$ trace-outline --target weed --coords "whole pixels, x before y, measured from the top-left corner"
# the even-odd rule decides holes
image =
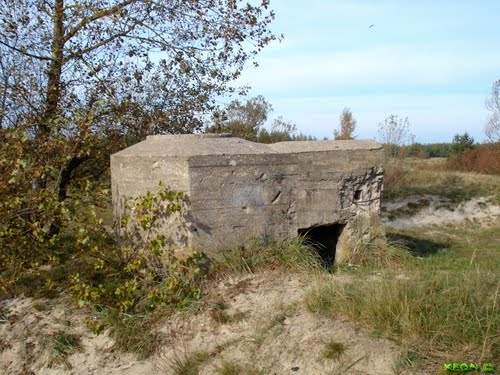
[[[456,170],[470,172],[475,172],[487,174],[493,174],[500,175],[500,143],[496,144],[482,145],[472,149],[465,150],[463,153],[450,155],[445,165],[445,168],[451,170]]]
[[[275,256],[280,264],[288,269],[303,270],[319,270],[321,267],[321,260],[318,254],[310,244],[308,244],[306,239],[300,236],[273,244],[270,249],[271,254]]]
[[[104,327],[109,327],[111,336],[115,339],[115,347],[123,351],[136,354],[139,360],[147,358],[156,352],[159,348],[163,341],[162,335],[154,329],[158,321],[157,316],[152,312],[147,315],[133,315],[121,313],[118,309],[109,309],[103,313],[102,323]],[[156,315],[160,315],[160,312],[156,312]]]
[[[347,261],[349,265],[353,266],[362,267],[361,270],[369,271],[375,269],[394,269],[412,261],[409,253],[406,247],[400,243],[394,242],[389,244],[368,240],[368,241],[360,243],[352,249]]]
[[[416,363],[421,360],[423,359],[422,355],[414,351],[408,350],[407,350],[402,353],[399,356],[396,360],[394,366],[396,371],[412,368],[414,368]]]
[[[210,310],[210,315],[213,320],[217,323],[220,324],[224,324],[230,322],[230,316],[226,310],[230,308],[228,304],[224,302],[219,300],[220,301],[215,302],[213,306]]]
[[[253,341],[259,348],[268,336],[270,334],[276,337],[280,335],[284,330],[284,324],[286,319],[294,314],[297,308],[297,303],[293,303],[279,310],[282,310],[272,317],[269,321],[257,334],[253,336]]]
[[[330,360],[338,360],[345,353],[346,349],[346,348],[345,344],[337,342],[332,341],[328,341],[324,346],[323,357]]]
[[[173,375],[198,375],[200,367],[210,358],[210,354],[207,352],[198,351],[189,355],[185,354],[181,355],[176,355],[170,362],[170,367]]]
[[[240,273],[254,273],[257,269],[274,268],[281,268],[291,270],[309,270],[320,269],[321,262],[317,253],[312,246],[308,245],[303,237],[297,237],[268,245],[254,238],[249,244],[237,247],[224,252],[213,260],[212,275]]]
[[[218,370],[218,374],[221,375],[264,375],[264,371],[261,370],[249,369],[244,366],[240,364],[236,364],[231,362],[224,361],[221,366]]]
[[[379,339],[383,337],[383,332],[380,331],[380,330],[374,329],[376,330],[373,330],[368,333],[368,337],[372,338]]]
[[[49,347],[50,353],[49,368],[56,364],[61,364],[67,369],[71,369],[71,365],[67,358],[68,356],[81,350],[79,346],[79,337],[75,335],[60,331],[53,335],[49,337]]]
[[[45,311],[51,308],[50,307],[46,302],[36,302],[32,304],[32,308],[37,311],[40,312]]]

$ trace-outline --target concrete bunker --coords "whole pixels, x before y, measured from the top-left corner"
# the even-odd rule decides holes
[[[252,238],[263,237],[271,241],[278,241],[305,233],[325,248],[319,252],[326,262],[343,262],[348,256],[352,244],[358,243],[354,236],[365,236],[374,217],[378,218],[382,189],[384,156],[382,146],[374,141],[364,140],[342,141],[300,141],[260,144],[225,135],[204,134],[200,135],[179,135],[149,136],[146,140],[121,151],[111,156],[111,168],[114,220],[119,220],[126,199],[155,190],[159,180],[174,190],[183,191],[187,197],[185,210],[164,227],[165,234],[180,247],[200,250],[210,255],[244,244]]]

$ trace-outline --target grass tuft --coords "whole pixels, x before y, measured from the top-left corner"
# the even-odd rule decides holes
[[[115,340],[115,347],[122,351],[135,354],[139,360],[145,359],[157,352],[163,341],[163,336],[154,330],[156,323],[155,316],[152,312],[148,315],[131,315],[122,313],[117,309],[110,309],[105,310],[103,318],[103,325],[109,328],[110,334]]]
[[[330,360],[337,360],[342,356],[345,354],[346,349],[346,345],[342,343],[330,341],[330,342],[325,343],[325,345],[323,353],[323,357]]]
[[[301,237],[297,237],[269,245],[261,243],[256,239],[252,240],[249,244],[231,249],[224,252],[214,259],[212,266],[212,275],[253,273],[259,270],[273,268],[281,268],[289,270],[317,270],[321,269],[321,261],[317,252],[313,247],[307,244],[305,239]]]
[[[265,373],[264,372],[260,370],[250,369],[246,368],[246,366],[245,366],[231,362],[224,361],[221,366],[218,370],[218,374],[221,375],[262,375]]]
[[[55,365],[61,365],[68,370],[72,368],[72,367],[68,359],[68,356],[81,350],[79,344],[80,340],[78,336],[61,331],[51,335],[48,339],[48,345],[50,349],[50,354],[49,367],[53,367]]]
[[[210,354],[208,352],[198,351],[189,355],[185,354],[176,356],[171,360],[170,367],[173,375],[198,375],[200,372],[200,367],[210,358]]]

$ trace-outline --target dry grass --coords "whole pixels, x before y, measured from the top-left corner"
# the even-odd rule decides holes
[[[454,203],[458,203],[472,198],[486,196],[494,196],[497,202],[500,202],[500,176],[481,174],[470,172],[449,171],[445,169],[446,165],[446,159],[439,158],[427,159],[426,160],[411,158],[397,161],[389,161],[386,167],[386,173],[384,181],[384,199],[392,199],[412,195],[434,195],[444,197],[449,199]]]

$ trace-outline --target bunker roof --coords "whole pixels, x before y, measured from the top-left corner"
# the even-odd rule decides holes
[[[190,134],[188,135],[160,135],[148,136],[146,140],[125,149],[115,154],[121,156],[180,156],[227,155],[260,154],[298,153],[307,152],[315,152],[339,150],[371,150],[381,148],[381,145],[373,141],[367,140],[335,141],[297,141],[283,142],[272,144],[267,144],[257,143],[234,137],[229,134]]]

